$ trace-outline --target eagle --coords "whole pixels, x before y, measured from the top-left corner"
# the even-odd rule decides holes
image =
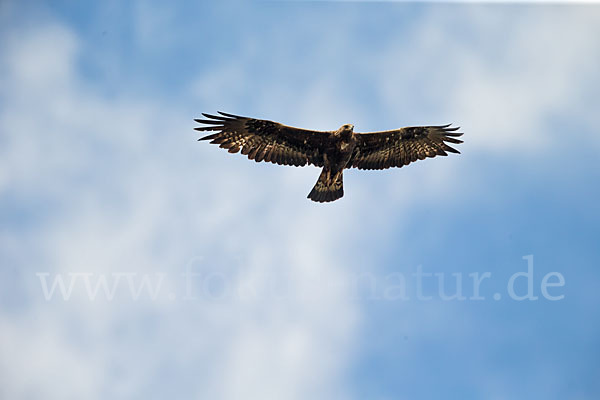
[[[238,152],[257,162],[265,161],[281,165],[300,166],[313,165],[323,169],[308,198],[316,202],[331,202],[343,197],[343,170],[349,168],[355,168],[367,170],[379,170],[394,167],[401,167],[415,161],[460,152],[446,143],[459,144],[463,141],[457,138],[463,135],[451,124],[435,126],[414,126],[385,131],[356,133],[352,124],[344,124],[339,129],[331,131],[318,131],[298,128],[267,120],[239,116],[218,111],[218,115],[201,113],[206,119],[194,119],[203,126],[193,128],[197,131],[217,131],[197,140],[209,140],[232,153]]]

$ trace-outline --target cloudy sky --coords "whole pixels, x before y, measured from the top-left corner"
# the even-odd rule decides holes
[[[0,9],[0,397],[8,399],[137,399],[160,398],[229,399],[597,399],[600,395],[600,210],[599,206],[600,6],[574,5],[405,4],[393,2],[140,2],[2,1]],[[315,167],[295,168],[255,163],[196,140],[193,118],[217,110],[279,121],[290,125],[327,130],[352,122],[357,131],[375,131],[410,125],[456,123],[465,134],[460,156],[430,159],[394,171],[346,171],[344,198],[331,204],[316,204],[305,198],[320,173]]]

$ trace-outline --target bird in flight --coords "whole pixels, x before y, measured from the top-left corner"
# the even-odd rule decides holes
[[[368,169],[386,169],[392,167],[401,167],[415,161],[460,152],[446,143],[459,144],[463,141],[457,138],[463,134],[456,131],[460,128],[451,125],[406,127],[387,131],[359,133],[354,131],[354,125],[346,124],[333,131],[316,131],[287,126],[273,121],[244,117],[221,112],[217,113],[221,115],[202,114],[206,119],[195,119],[196,122],[205,125],[193,128],[198,131],[217,131],[198,140],[209,140],[232,153],[240,152],[256,162],[265,161],[281,165],[304,166],[310,164],[321,167],[322,171],[308,198],[317,202],[330,202],[343,197],[343,170],[349,168]]]

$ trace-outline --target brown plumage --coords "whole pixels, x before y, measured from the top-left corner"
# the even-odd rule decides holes
[[[386,169],[392,167],[401,167],[414,161],[437,156],[446,156],[448,152],[460,153],[446,143],[461,144],[459,128],[448,125],[434,126],[408,127],[388,131],[361,133],[355,133],[353,125],[347,124],[334,131],[314,131],[287,126],[276,122],[250,118],[219,112],[220,115],[203,114],[207,119],[198,119],[194,121],[206,125],[194,128],[198,131],[218,131],[198,140],[209,140],[232,153],[240,152],[257,162],[266,161],[282,165],[304,166],[310,164],[323,168],[318,180],[308,196],[311,200],[319,202],[330,202],[343,197],[343,170],[347,168],[370,169]]]

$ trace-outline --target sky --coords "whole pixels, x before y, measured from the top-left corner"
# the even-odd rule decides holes
[[[600,102],[600,7],[596,5],[284,1],[160,2],[1,1],[0,5],[0,398],[13,399],[184,399],[597,399],[600,395],[600,282],[599,133],[596,120]],[[359,133],[407,126],[455,123],[464,133],[461,154],[434,158],[386,171],[345,171],[345,197],[328,205],[305,199],[320,173],[316,167],[293,168],[253,162],[198,140],[193,119],[217,111],[268,119],[299,127],[329,130],[351,122]]]

